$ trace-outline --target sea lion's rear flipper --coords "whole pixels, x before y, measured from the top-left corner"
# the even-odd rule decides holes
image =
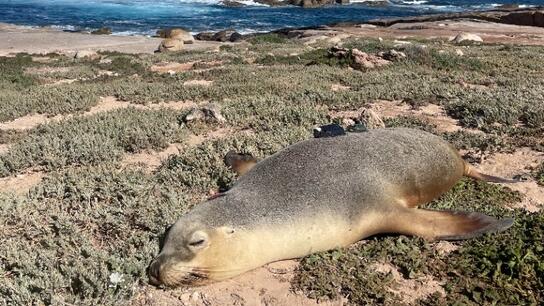
[[[468,239],[480,236],[486,233],[496,233],[501,232],[509,228],[513,223],[513,219],[507,218],[499,220],[483,214],[474,212],[442,211],[437,211],[421,209],[409,209],[400,214],[394,226],[399,233],[420,236],[432,240],[461,240]]]
[[[463,175],[471,178],[487,182],[498,183],[516,183],[519,182],[515,180],[498,177],[485,174],[478,171],[472,166],[469,164],[465,162],[464,171]]]
[[[254,167],[258,160],[249,154],[245,154],[237,153],[233,151],[229,151],[224,158],[224,164],[231,168],[240,176],[246,173]]]

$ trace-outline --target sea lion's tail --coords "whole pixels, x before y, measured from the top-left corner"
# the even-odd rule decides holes
[[[517,183],[518,181],[516,180],[503,178],[489,175],[482,173],[478,171],[472,166],[466,162],[464,162],[464,171],[463,175],[471,178],[487,182],[498,183]]]

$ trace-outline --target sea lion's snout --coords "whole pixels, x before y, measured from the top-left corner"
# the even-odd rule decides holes
[[[163,285],[167,286],[190,285],[194,285],[205,282],[208,278],[207,274],[204,270],[194,267],[187,266],[188,263],[180,262],[174,258],[177,256],[168,256],[160,255],[152,261],[148,267],[148,277],[150,285],[158,286]]]
[[[160,262],[156,259],[151,262],[151,263],[148,268],[148,274],[149,282],[151,285],[158,286],[162,284],[160,280]]]
[[[163,285],[171,287],[181,285],[197,285],[206,281],[209,277],[203,258],[203,252],[210,246],[209,237],[205,230],[192,230],[183,224],[179,224],[167,232],[167,236],[161,252],[149,265],[147,272],[150,284],[156,286]]]

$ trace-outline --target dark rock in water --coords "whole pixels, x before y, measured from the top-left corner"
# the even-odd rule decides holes
[[[97,30],[92,31],[91,34],[96,35],[108,35],[112,34],[112,32],[111,28],[107,27],[103,27]]]
[[[314,8],[332,4],[336,3],[335,2],[335,0],[302,0],[302,4],[301,6],[305,8]]]
[[[368,6],[371,7],[386,7],[390,5],[391,4],[389,1],[383,0],[385,1],[371,1],[357,2],[357,4],[362,5]]]
[[[292,1],[284,0],[254,0],[254,2],[267,5],[274,7],[279,6],[294,5],[290,2]]]
[[[345,131],[340,125],[336,124],[327,124],[329,125],[324,125],[317,128],[314,128],[313,132],[314,138],[320,138],[333,137],[345,135]]]
[[[211,41],[215,40],[213,38],[215,34],[216,33],[210,32],[202,32],[200,33],[199,33],[194,36],[196,40],[205,41]]]
[[[242,3],[236,1],[228,0],[223,0],[225,1],[221,1],[221,4],[226,7],[230,7],[234,8],[239,7],[245,7],[246,5]]]
[[[339,4],[349,4],[350,2],[350,0],[336,0],[336,3]]]

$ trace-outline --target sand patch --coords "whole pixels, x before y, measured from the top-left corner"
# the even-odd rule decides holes
[[[521,176],[523,181],[516,183],[503,185],[513,190],[518,191],[525,196],[522,202],[514,204],[515,208],[522,208],[530,212],[536,212],[541,210],[544,205],[544,187],[537,184],[537,182],[531,177],[530,173],[544,162],[544,153],[532,150],[529,148],[520,148],[512,153],[497,153],[489,156],[484,159],[481,164],[476,167],[478,170],[487,174],[509,178],[517,176]]]
[[[208,140],[219,139],[224,138],[234,133],[234,130],[231,128],[219,128],[217,129],[209,132],[203,135],[199,135],[191,134],[186,138],[185,143],[189,146],[196,146],[201,144]]]
[[[417,300],[424,299],[434,293],[438,293],[444,297],[446,294],[441,283],[433,279],[431,276],[427,275],[413,279],[405,279],[394,266],[384,263],[377,263],[372,266],[375,271],[386,274],[392,273],[391,274],[395,283],[394,288],[388,288],[388,291],[400,297],[403,303],[410,304],[414,304]]]
[[[58,73],[66,73],[70,71],[76,67],[52,67],[46,66],[44,67],[33,67],[27,68],[25,69],[25,73],[35,75],[40,75]]]
[[[170,73],[185,72],[191,70],[194,66],[196,62],[179,63],[175,62],[162,62],[154,65],[150,67],[150,71],[162,74],[165,73]]]
[[[79,116],[88,116],[123,108],[133,107],[139,109],[153,109],[168,108],[174,110],[180,110],[196,106],[196,103],[189,101],[163,102],[146,105],[136,104],[124,101],[118,101],[115,97],[102,97],[98,104],[92,107],[88,111],[78,114],[59,115],[52,117],[47,117],[46,115],[40,114],[27,115],[4,123],[0,123],[0,130],[26,130],[34,128],[39,125],[68,119]]]
[[[332,84],[331,87],[331,91],[335,92],[342,91],[350,90],[351,88],[352,87],[342,85],[340,84]]]
[[[183,83],[183,86],[199,86],[208,87],[212,85],[213,83],[213,81],[203,80],[188,80]]]
[[[344,301],[317,302],[302,295],[290,291],[290,282],[298,265],[296,261],[289,260],[269,264],[232,279],[197,288],[166,290],[161,290],[146,286],[137,294],[131,304],[139,306],[144,305],[196,305],[200,306],[209,305],[298,305],[302,306],[313,305],[345,305]]]
[[[0,155],[5,153],[9,151],[10,145],[8,144],[0,144]]]
[[[151,171],[156,169],[171,155],[179,154],[181,151],[182,144],[176,143],[170,145],[162,151],[157,151],[151,150],[144,152],[133,154],[127,154],[121,162],[122,167],[133,166],[141,166],[146,169]]]
[[[20,195],[26,194],[31,188],[41,182],[41,181],[44,176],[44,172],[29,172],[27,173],[20,174],[13,176],[6,177],[4,178],[0,178],[0,192],[13,193]]]

